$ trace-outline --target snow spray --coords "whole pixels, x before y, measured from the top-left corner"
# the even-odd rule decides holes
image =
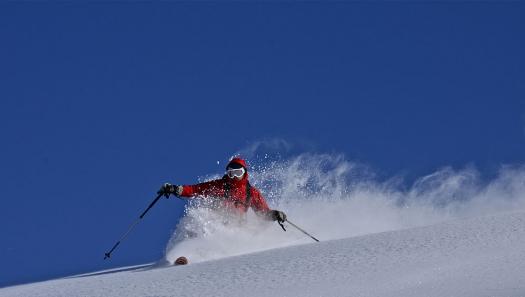
[[[502,167],[496,177],[488,181],[482,181],[479,172],[472,168],[457,170],[447,167],[417,179],[408,187],[398,176],[382,181],[377,180],[370,169],[347,160],[341,155],[317,154],[302,154],[285,160],[271,161],[251,161],[250,182],[258,188],[266,198],[270,208],[284,211],[289,218],[314,234],[322,241],[331,240],[387,231],[433,224],[452,219],[478,216],[500,212],[525,209],[525,167]],[[275,223],[262,220],[250,210],[245,225],[233,224],[220,213],[207,205],[206,199],[193,199],[188,202],[185,212],[166,247],[165,260],[172,262],[179,256],[187,256],[192,263],[293,245],[310,243],[311,239],[290,227],[286,233]],[[202,181],[220,177],[220,175],[206,177]]]

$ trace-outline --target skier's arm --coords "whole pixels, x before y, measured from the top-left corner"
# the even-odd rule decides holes
[[[277,210],[271,210],[268,206],[264,198],[257,189],[253,189],[252,195],[253,199],[251,205],[257,214],[268,220],[282,222],[286,221],[286,215],[284,212]]]
[[[256,189],[252,188],[251,196],[252,196],[251,206],[257,214],[258,213],[265,213],[269,211],[271,211],[270,210],[264,198],[260,192]]]
[[[185,197],[189,197],[187,198],[198,196],[219,196],[219,197],[224,195],[224,189],[220,185],[220,180],[215,180],[207,182],[192,185],[183,185],[180,192],[178,196]]]
[[[271,210],[268,205],[265,199],[260,192],[256,189],[252,188],[252,194],[251,192],[252,197],[251,206],[257,215],[258,215],[266,219],[271,220]]]

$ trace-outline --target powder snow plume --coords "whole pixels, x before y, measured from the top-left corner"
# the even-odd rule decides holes
[[[315,154],[303,154],[284,160],[251,160],[251,183],[262,191],[271,208],[285,211],[289,219],[323,241],[399,229],[428,225],[456,218],[472,217],[501,212],[525,209],[525,167],[502,167],[496,177],[488,181],[482,181],[478,172],[472,168],[457,170],[447,167],[418,179],[410,186],[404,185],[400,179],[395,177],[386,181],[377,181],[367,168],[347,160],[341,155]],[[181,219],[166,247],[165,260],[172,262],[179,256],[187,256],[192,263],[280,247],[308,243],[313,241],[289,225],[286,233],[275,223],[262,220],[250,210],[245,223],[241,225],[210,207],[205,199],[194,199],[187,204],[185,216]],[[208,179],[221,177],[216,175],[207,177]]]

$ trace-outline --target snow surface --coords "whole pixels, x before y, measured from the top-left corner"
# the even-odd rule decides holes
[[[0,289],[0,297],[58,296],[157,296],[389,296],[525,296],[525,212],[509,212],[501,214],[454,220],[427,226],[365,235],[342,239],[291,246],[175,267],[139,268],[124,269],[120,272],[111,271]]]

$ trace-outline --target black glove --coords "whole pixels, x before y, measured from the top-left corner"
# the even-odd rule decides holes
[[[287,217],[286,218],[286,214],[284,212],[277,210],[271,210],[269,213],[270,218],[275,221],[277,221],[281,223],[285,222]]]
[[[158,194],[162,194],[168,199],[170,194],[173,194],[179,197],[182,192],[183,188],[182,186],[173,185],[169,183],[165,183],[159,190],[157,193]]]

